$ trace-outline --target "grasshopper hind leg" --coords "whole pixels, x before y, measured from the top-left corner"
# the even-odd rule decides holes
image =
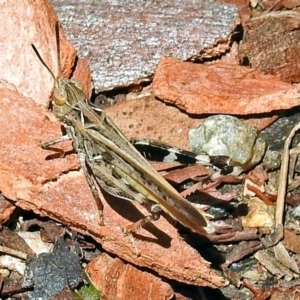
[[[159,205],[157,204],[152,204],[150,207],[150,214],[145,217],[141,219],[136,222],[126,225],[123,230],[123,234],[125,235],[129,235],[129,234],[138,230],[144,225],[148,222],[150,222],[158,220],[161,214],[161,209]]]
[[[136,222],[126,225],[123,229],[123,234],[124,236],[128,236],[134,248],[136,256],[140,256],[138,255],[140,254],[136,245],[134,237],[132,233],[135,232],[145,225],[146,223],[158,220],[161,214],[161,210],[160,206],[156,204],[152,204],[150,207],[150,214],[149,214],[145,217],[141,219]]]
[[[123,228],[123,235],[125,236],[129,235],[133,232],[138,231],[144,225],[148,222],[150,222],[154,220],[152,215],[150,214],[145,217],[137,221],[138,222],[131,223],[127,225]]]
[[[123,235],[128,237],[134,249],[134,252],[137,257],[141,254],[140,253],[137,246],[135,242],[135,239],[132,233],[143,227],[143,225],[149,222],[153,221],[153,216],[150,214],[143,218],[141,219],[136,222],[126,225],[123,229]]]

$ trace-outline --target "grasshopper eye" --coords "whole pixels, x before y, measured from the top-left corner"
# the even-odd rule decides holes
[[[53,100],[56,105],[60,106],[64,105],[67,101],[67,93],[65,89],[54,89],[54,91]]]
[[[73,85],[80,90],[83,91],[83,84],[80,80],[76,79],[72,79],[70,80]]]

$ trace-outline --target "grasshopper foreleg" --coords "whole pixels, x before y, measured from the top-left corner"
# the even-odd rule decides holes
[[[68,134],[65,135],[60,137],[49,141],[47,142],[42,143],[41,147],[43,148],[41,149],[48,149],[52,146],[64,141],[71,140],[71,139]]]
[[[55,151],[55,153],[48,156],[47,157],[46,159],[61,158],[63,158],[65,155],[65,151],[61,149],[53,147],[52,146],[64,141],[71,140],[71,139],[68,134],[65,135],[60,137],[53,140],[48,141],[41,144],[42,149]]]

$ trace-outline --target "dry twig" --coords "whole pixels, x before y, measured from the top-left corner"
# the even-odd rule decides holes
[[[16,257],[20,258],[24,260],[26,260],[28,256],[26,253],[16,250],[9,248],[10,247],[2,246],[0,244],[0,252],[3,253]]]

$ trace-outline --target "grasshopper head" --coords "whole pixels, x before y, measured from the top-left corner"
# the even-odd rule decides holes
[[[56,80],[54,89],[53,98],[53,110],[58,120],[63,120],[66,114],[68,114],[71,110],[75,109],[78,103],[85,100],[85,96],[83,90],[83,86],[80,80],[72,79],[61,78]]]
[[[83,91],[83,85],[81,81],[74,79],[61,78],[57,79],[51,70],[47,65],[42,58],[34,45],[32,43],[32,47],[41,62],[49,72],[54,80],[55,83],[53,97],[53,110],[55,115],[58,120],[63,121],[66,115],[74,109],[76,109],[77,104],[85,100],[85,95]],[[58,51],[58,57],[59,74],[61,74],[60,69],[59,42],[59,34],[58,23],[56,23],[56,35]]]

